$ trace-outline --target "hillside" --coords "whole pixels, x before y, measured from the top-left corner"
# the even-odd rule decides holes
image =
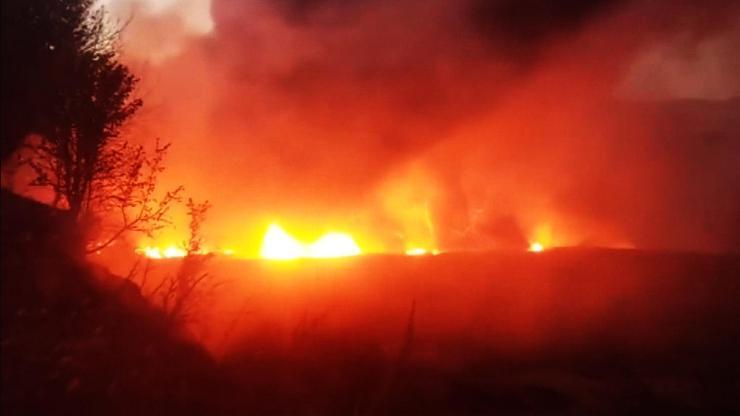
[[[40,204],[2,192],[2,407],[4,414],[196,414],[215,413],[219,397],[225,390],[214,363],[200,347],[188,341],[167,326],[162,315],[147,305],[134,286],[99,269],[93,277],[93,266],[73,259],[67,248],[74,244],[65,230],[62,213]]]

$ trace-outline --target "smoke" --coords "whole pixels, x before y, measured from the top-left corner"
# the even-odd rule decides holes
[[[253,253],[267,221],[274,220],[307,235],[331,228],[348,229],[373,248],[395,250],[411,243],[450,249],[524,246],[534,238],[547,238],[551,244],[633,245],[637,247],[718,250],[738,247],[740,237],[727,231],[740,225],[740,163],[738,104],[740,78],[737,74],[740,10],[736,2],[594,0],[392,1],[285,0],[273,2],[222,0],[108,0],[107,5],[121,20],[132,19],[124,31],[125,58],[141,76],[146,109],[137,122],[137,135],[163,137],[174,144],[165,183],[185,185],[192,194],[214,202],[209,238],[222,245],[236,244]]]
[[[211,14],[211,0],[98,0],[98,4],[103,7],[118,20],[118,25],[126,29],[124,33],[127,49],[135,56],[157,63],[172,57],[182,52],[193,38],[205,36],[212,32],[214,23]]]

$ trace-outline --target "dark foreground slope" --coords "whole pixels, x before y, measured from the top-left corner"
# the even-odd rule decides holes
[[[111,415],[156,414],[207,414],[217,412],[223,387],[213,362],[202,349],[183,340],[169,328],[161,314],[147,306],[134,287],[115,277],[99,272],[98,279],[93,279],[90,266],[74,260],[68,249],[70,235],[60,213],[48,207],[2,192],[2,414],[32,415],[101,414]]]

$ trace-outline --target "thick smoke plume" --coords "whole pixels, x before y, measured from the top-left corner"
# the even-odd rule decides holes
[[[524,246],[533,239],[547,239],[552,244],[588,244],[719,251],[740,247],[740,237],[728,230],[740,230],[740,139],[740,56],[740,7],[733,1],[646,1],[610,0],[392,1],[284,0],[272,2],[227,0],[110,0],[104,3],[127,25],[124,34],[126,58],[143,79],[142,92],[147,108],[134,129],[141,137],[161,136],[175,144],[166,182],[185,185],[196,197],[210,199],[215,206],[207,236],[218,245],[237,245],[254,253],[267,221],[275,220],[308,236],[332,228],[351,230],[372,249],[397,251],[410,243],[435,245],[442,249],[477,249]]]

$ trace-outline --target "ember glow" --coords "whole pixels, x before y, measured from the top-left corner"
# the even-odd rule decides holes
[[[547,247],[552,247],[558,245],[567,245],[569,244],[564,244],[560,241],[556,242],[553,236],[552,227],[548,224],[544,224],[535,228],[531,241],[528,248],[528,251],[537,253],[538,252],[542,252]]]
[[[409,256],[419,256],[432,255],[436,255],[440,253],[440,251],[436,249],[428,249],[420,247],[413,247],[415,248],[406,249],[405,254]]]
[[[178,258],[185,257],[187,254],[186,250],[176,246],[172,245],[164,248],[150,246],[146,246],[136,250],[137,253],[149,258],[154,259],[174,258]]]
[[[355,256],[361,254],[362,251],[352,237],[346,233],[334,232],[327,233],[312,243],[305,243],[298,240],[290,235],[277,224],[271,224],[268,228],[265,234],[260,252],[260,256],[265,259],[274,260],[290,260],[300,258],[327,258]]]
[[[532,242],[529,248],[530,253],[531,252],[536,252],[534,253],[542,252],[544,249],[543,245],[541,243],[537,242]]]
[[[136,254],[152,259],[169,259],[186,257],[188,254],[187,250],[180,246],[174,245],[164,245],[160,246],[156,245],[144,245],[134,250]],[[237,251],[235,249],[227,248],[217,250],[213,250],[206,248],[202,248],[194,254],[199,255],[206,255],[213,254],[225,256],[233,256],[237,255]]]

